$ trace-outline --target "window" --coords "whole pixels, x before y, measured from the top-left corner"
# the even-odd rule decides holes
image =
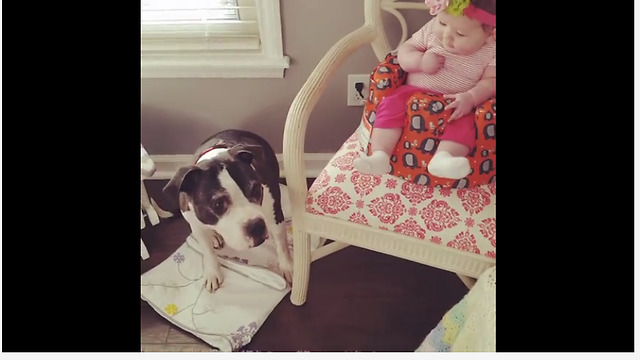
[[[141,0],[141,74],[143,78],[181,78],[208,77],[231,78],[283,78],[285,69],[289,67],[289,58],[283,55],[279,0]]]

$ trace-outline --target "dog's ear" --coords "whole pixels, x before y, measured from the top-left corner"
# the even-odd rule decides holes
[[[249,164],[255,159],[256,163],[262,163],[264,156],[262,149],[260,146],[245,144],[237,144],[228,150],[229,155],[240,160],[245,162]]]
[[[195,165],[181,167],[165,186],[163,189],[164,196],[171,202],[173,207],[177,206],[183,211],[188,211],[188,206],[187,199],[184,193],[188,194],[192,193],[199,177],[202,173],[202,169]]]

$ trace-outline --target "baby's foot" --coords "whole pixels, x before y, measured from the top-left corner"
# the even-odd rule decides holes
[[[434,155],[427,167],[428,172],[438,177],[454,179],[461,179],[468,175],[471,169],[467,157],[454,157],[444,150]]]
[[[388,173],[390,169],[389,160],[389,155],[382,151],[374,151],[371,156],[364,156],[354,160],[354,165],[355,169],[363,173],[370,174],[380,175]]]

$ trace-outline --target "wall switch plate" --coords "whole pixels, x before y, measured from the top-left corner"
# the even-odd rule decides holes
[[[348,74],[347,106],[364,106],[364,100],[369,96],[370,74]]]

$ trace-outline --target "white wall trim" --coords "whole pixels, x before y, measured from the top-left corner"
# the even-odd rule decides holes
[[[181,54],[168,54],[160,55],[154,54],[141,57],[141,78],[283,78],[285,69],[289,67],[290,60],[288,56],[282,56],[275,58],[271,58],[260,55],[212,55],[208,54],[185,56]]]
[[[190,154],[177,154],[175,155],[150,155],[150,158],[154,161],[156,168],[156,172],[148,179],[156,179],[160,180],[165,179],[170,179],[180,167],[185,166],[190,164],[194,156]],[[305,153],[303,157],[306,171],[306,177],[311,178],[317,177],[335,153]],[[282,154],[275,154],[278,160],[280,171],[280,175],[284,178],[285,174],[283,164]]]
[[[170,179],[176,172],[180,167],[185,166],[191,163],[194,155],[190,154],[182,154],[178,155],[149,155],[152,161],[154,162],[156,169],[155,173],[150,177],[146,177],[149,179]]]

